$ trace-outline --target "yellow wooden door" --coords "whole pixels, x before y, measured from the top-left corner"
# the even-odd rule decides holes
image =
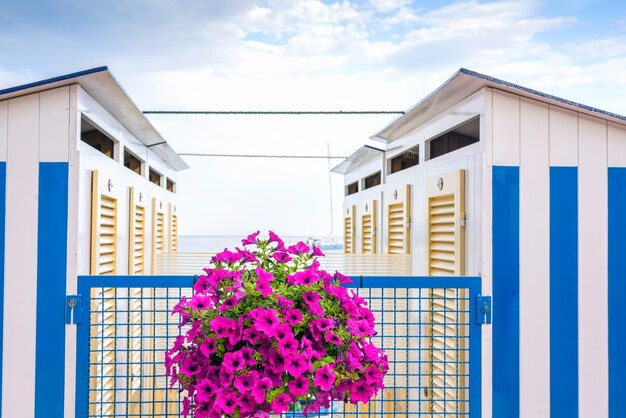
[[[455,417],[468,411],[465,403],[467,382],[465,378],[465,337],[468,330],[462,325],[466,319],[462,312],[466,307],[466,290],[450,289],[431,289],[430,294],[429,333],[429,380],[427,384],[431,416],[444,418]],[[427,274],[434,276],[459,276],[465,274],[464,232],[465,228],[464,185],[465,181],[463,169],[428,179],[425,186],[427,205]]]
[[[94,288],[91,293],[92,313],[92,334],[98,338],[92,338],[90,344],[90,413],[95,415],[110,416],[114,411],[115,369],[116,305],[115,307],[116,289],[112,288]],[[118,235],[118,197],[119,185],[111,176],[95,169],[92,173],[91,202],[91,250],[90,271],[91,275],[115,275],[117,271],[118,249],[117,241]]]
[[[387,206],[387,229],[388,233],[387,238],[387,252],[390,254],[410,254],[411,212],[411,188],[409,184],[404,187],[395,189],[388,199],[390,203]]]
[[[364,205],[364,212],[361,218],[361,254],[377,254],[377,200],[374,199]]]
[[[355,244],[356,222],[356,207],[357,206],[353,205],[346,208],[345,212],[344,221],[344,253],[349,254],[355,254],[356,252]]]

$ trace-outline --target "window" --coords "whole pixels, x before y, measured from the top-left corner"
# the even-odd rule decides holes
[[[389,160],[389,173],[392,174],[406,169],[415,166],[419,164],[419,145]]]
[[[358,182],[354,182],[346,186],[346,196],[349,195],[353,194],[358,193]]]
[[[124,166],[134,172],[140,175],[142,174],[142,161],[126,149],[124,149]]]
[[[149,171],[149,181],[159,186],[161,186],[161,183],[162,175],[156,171],[152,168],[150,168]]]
[[[115,141],[102,132],[83,118],[81,121],[81,140],[110,158],[115,160]]]
[[[166,189],[171,192],[174,193],[175,193],[175,184],[171,179],[167,178],[166,183]]]
[[[428,141],[429,149],[430,152],[429,159],[433,159],[462,148],[478,142],[479,140],[480,122],[479,118],[475,118],[470,121],[463,124],[454,129]]]
[[[376,186],[381,184],[381,172],[379,171],[363,179],[363,190],[368,189]]]

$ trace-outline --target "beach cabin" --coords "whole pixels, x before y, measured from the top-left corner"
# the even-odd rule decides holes
[[[65,326],[79,319],[70,317],[66,295],[76,295],[78,275],[144,275],[153,273],[157,254],[178,251],[177,173],[188,167],[146,118],[105,66],[0,91],[0,195],[1,271],[0,301],[2,393],[1,417],[56,417],[73,416],[75,356],[65,354],[75,351],[76,330]],[[113,324],[121,319],[105,306],[97,328],[103,335],[119,332]],[[114,367],[114,362],[93,372],[104,387]],[[126,335],[142,335],[141,318],[128,318],[136,326],[126,329]],[[96,348],[100,362],[105,365],[112,351],[103,344]],[[103,288],[90,295],[107,305],[106,296],[115,292],[110,288]],[[140,339],[130,340],[132,344],[140,344]]]
[[[384,151],[364,146],[332,170],[345,176],[344,229],[346,253],[368,253],[373,249],[389,254],[402,253],[410,256],[413,276],[481,276],[482,294],[494,298],[491,308],[485,301],[485,312],[492,311],[492,325],[483,324],[481,341],[482,417],[623,417],[626,410],[626,239],[626,117],[614,114],[470,71],[462,68],[432,93],[371,137]],[[459,359],[458,346],[447,347],[436,341],[446,330],[460,336],[454,325],[459,305],[448,306],[447,289],[432,289],[440,303],[430,304],[430,352],[454,363]],[[432,402],[445,404],[445,387],[459,385],[460,380],[433,384]],[[430,410],[436,416],[456,416]]]

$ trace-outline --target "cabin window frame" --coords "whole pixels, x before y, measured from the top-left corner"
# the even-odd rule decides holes
[[[420,160],[421,156],[421,143],[418,143],[386,159],[387,175],[391,175],[416,167],[420,165],[422,161]],[[416,163],[403,168],[398,169],[393,172],[393,167],[394,161],[410,153],[417,154]]]
[[[80,133],[79,141],[92,149],[94,149],[107,158],[109,158],[119,163],[120,161],[120,155],[121,141],[100,125],[96,123],[90,118],[83,113],[81,113],[80,122],[81,123],[79,131]],[[112,152],[113,156],[109,156],[101,150],[97,148],[91,144],[83,140],[83,136],[82,127],[85,122],[93,128],[93,131],[97,131],[102,135],[108,139],[113,143]],[[92,131],[88,131],[87,133]]]
[[[379,170],[375,172],[362,178],[361,183],[361,190],[365,190],[376,187],[380,185],[382,185],[382,170]],[[367,182],[371,179],[376,177],[377,175],[378,177],[378,183],[372,185],[368,185]]]
[[[136,153],[132,152],[128,147],[124,146],[123,149],[122,156],[123,162],[122,160],[122,165],[130,171],[143,177],[145,176],[145,161],[139,157]],[[130,167],[126,167],[126,155],[127,153],[133,158],[138,161],[139,161],[140,166],[139,171],[140,169],[139,173],[138,173],[131,168]]]
[[[177,184],[174,180],[168,177],[166,177],[165,182],[165,189],[170,192],[176,194]],[[171,186],[171,190],[169,186],[171,182],[172,188]]]
[[[166,177],[162,174],[152,166],[148,166],[148,181],[149,183],[159,187],[163,187],[163,179]],[[155,183],[151,178],[151,175],[153,172],[159,176],[159,183]]]
[[[457,124],[450,128],[440,132],[423,141],[425,162],[432,161],[466,148],[479,143],[482,141],[480,129],[481,115],[475,115]],[[475,141],[454,149],[435,156],[433,157],[431,152],[432,142],[437,140],[465,125],[467,125],[474,122],[477,122],[478,126],[476,138],[463,134],[458,134],[470,138],[475,139]]]
[[[345,185],[345,196],[349,196],[355,194],[357,194],[359,191],[359,181],[357,180],[355,181]],[[356,188],[354,189],[353,190],[353,185]]]

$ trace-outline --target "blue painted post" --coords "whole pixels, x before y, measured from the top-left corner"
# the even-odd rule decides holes
[[[492,372],[493,392],[493,418],[519,418],[519,167],[494,166],[492,173],[492,212],[493,236],[492,240],[493,256],[493,350]]]
[[[68,162],[41,162],[39,170],[39,187],[37,269],[37,309],[35,399],[35,418],[64,416],[65,363],[65,307],[67,264],[68,186]]]
[[[609,418],[625,417],[626,405],[626,329],[625,325],[626,315],[626,168],[609,168],[608,177],[608,265],[609,355]]]
[[[550,167],[550,174],[550,412],[552,418],[569,418],[578,416],[578,171],[577,167]]]

